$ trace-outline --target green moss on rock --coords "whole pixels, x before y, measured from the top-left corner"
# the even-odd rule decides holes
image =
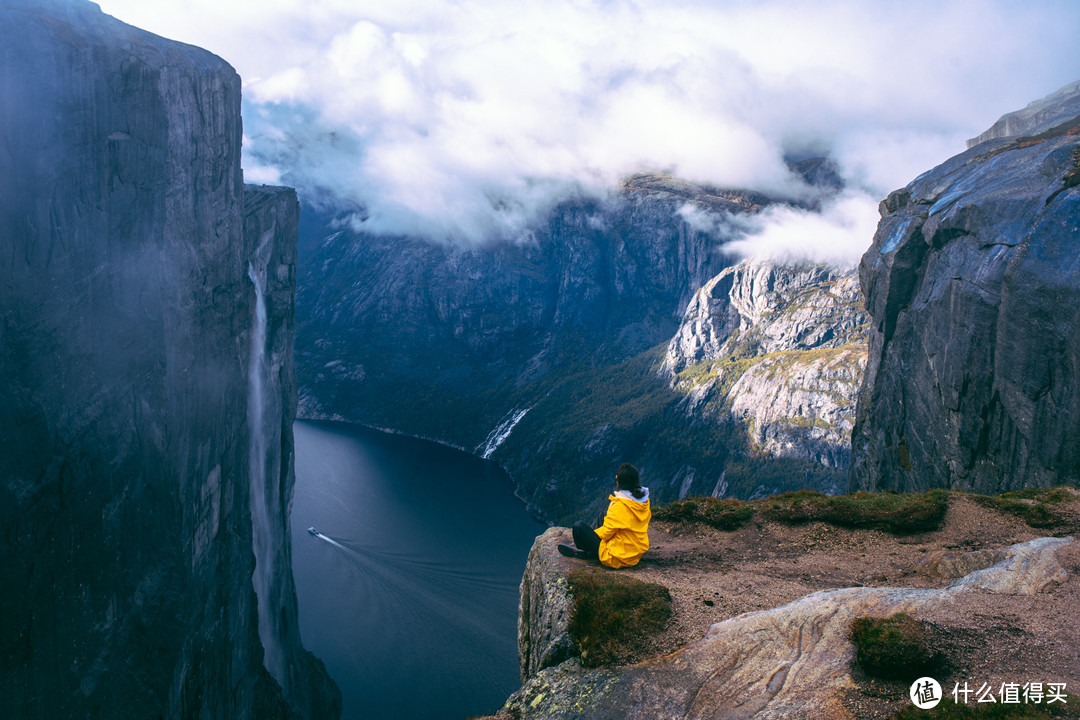
[[[904,613],[898,613],[886,618],[861,617],[854,620],[851,625],[851,639],[856,647],[856,662],[863,671],[876,677],[912,681],[930,673],[940,664],[940,657],[930,646],[928,629],[924,624]]]
[[[987,495],[969,494],[968,497],[980,505],[1017,516],[1031,527],[1040,528],[1052,528],[1062,523],[1065,519],[1054,506],[1069,502],[1075,497],[1064,485],[1053,488],[1028,488],[995,496]]]
[[[764,518],[789,524],[796,524],[818,520],[845,527],[878,529],[895,534],[908,534],[930,531],[938,528],[944,519],[947,509],[948,491],[938,490],[908,494],[864,492],[838,496],[828,496],[808,489],[781,494],[758,502],[758,507]]]
[[[700,523],[725,531],[734,530],[745,525],[754,514],[754,507],[745,501],[729,498],[724,499],[707,497],[699,497],[678,501],[657,509],[653,514],[654,519],[680,523]]]
[[[590,567],[576,569],[569,577],[570,591],[573,601],[568,630],[571,637],[579,647],[582,666],[593,667],[618,662],[633,653],[647,636],[660,630],[665,626],[672,613],[671,593],[663,585],[639,581],[622,573]]]

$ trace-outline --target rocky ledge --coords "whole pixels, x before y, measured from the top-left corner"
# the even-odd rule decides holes
[[[844,529],[818,522],[791,527],[755,516],[745,527],[727,533],[702,526],[653,522],[653,548],[637,567],[619,572],[669,587],[675,612],[665,633],[647,642],[631,664],[585,669],[566,630],[574,599],[568,594],[567,574],[585,562],[561,557],[554,547],[570,535],[566,528],[551,528],[536,540],[522,581],[519,638],[524,686],[509,699],[496,718],[888,718],[907,705],[908,682],[872,680],[853,664],[855,649],[849,638],[851,620],[861,616],[884,617],[902,611],[930,625],[935,646],[950,659],[937,678],[948,689],[955,683],[1064,682],[1069,688],[1080,686],[1080,640],[1060,628],[1071,627],[1080,596],[1080,542],[1069,534],[1080,530],[1080,494],[1070,490],[1073,500],[1062,506],[1057,538],[976,501],[977,497],[953,492],[944,524],[936,531],[898,537],[880,531]]]

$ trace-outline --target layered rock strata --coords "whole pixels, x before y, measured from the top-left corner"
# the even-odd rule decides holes
[[[860,278],[872,319],[867,370],[859,397],[850,480],[851,488],[912,490],[933,487],[957,487],[987,493],[1077,481],[1080,475],[1080,259],[1076,249],[1080,230],[1080,86],[1074,85],[1035,106],[1030,134],[986,140],[919,177],[906,187],[891,194],[881,205],[882,218],[872,245],[861,261]],[[1002,123],[995,137],[1017,127],[1026,133],[1029,123]]]
[[[1,0],[0,9],[0,253],[4,267],[0,293],[0,548],[0,616],[0,716],[16,718],[91,717],[258,717],[333,716],[336,692],[315,661],[299,653],[285,533],[291,471],[292,372],[286,349],[291,343],[296,204],[287,190],[279,210],[249,209],[248,222],[281,213],[272,232],[244,232],[239,76],[211,53],[145,33],[106,16],[93,3],[55,0]],[[258,624],[252,514],[251,447],[260,430],[271,428],[264,465],[278,496],[268,507],[269,533],[285,551],[266,586],[285,672],[266,672]],[[248,265],[263,235],[272,267],[267,322],[273,379],[265,386],[264,429],[248,425],[257,296]]]

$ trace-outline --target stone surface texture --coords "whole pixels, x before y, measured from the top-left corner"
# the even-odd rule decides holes
[[[1003,549],[997,563],[958,579],[943,588],[856,587],[819,591],[775,609],[746,613],[712,625],[704,637],[672,653],[629,666],[585,670],[575,658],[536,673],[507,701],[499,717],[622,719],[663,717],[673,719],[734,718],[759,720],[787,718],[852,719],[851,709],[843,702],[844,693],[856,686],[851,674],[855,649],[849,638],[851,621],[860,616],[884,617],[900,611],[918,616],[943,605],[963,604],[975,593],[1028,596],[1047,591],[1068,577],[1057,555],[1064,548],[1077,546],[1077,539],[1069,538],[1039,538]]]
[[[333,716],[335,689],[315,662],[299,654],[299,638],[283,639],[287,662],[303,666],[281,689],[266,674],[256,620],[249,482],[249,365],[255,294],[246,270],[255,250],[244,230],[239,77],[224,61],[200,49],[160,38],[120,23],[81,0],[1,0],[0,16],[0,376],[0,583],[0,715],[12,718],[99,717],[258,717]],[[281,512],[288,504],[291,440],[294,382],[288,359],[278,357],[274,412],[281,429],[273,451],[280,478]],[[274,290],[275,349],[291,345],[291,277]],[[294,261],[295,199],[267,244],[287,267]],[[284,625],[296,626],[290,579],[272,601]]]
[[[1080,479],[1080,211],[1080,113],[1071,114],[1080,98],[1080,84],[1035,105],[1057,123],[1063,109],[1071,117],[1046,130],[1041,123],[1031,133],[986,140],[915,179],[910,185],[891,194],[881,205],[882,218],[872,245],[861,261],[860,278],[872,318],[867,369],[860,392],[853,440],[850,488],[912,490],[952,486],[990,494],[1027,487],[1044,487]]]
[[[519,658],[523,682],[545,668],[557,665],[577,654],[575,646],[568,633],[571,603],[567,588],[567,576],[579,565],[558,553],[557,545],[561,543],[573,545],[572,533],[568,528],[551,527],[534,541],[520,585],[518,628]]]
[[[775,457],[802,458],[847,472],[855,399],[865,365],[867,322],[855,270],[805,264],[786,264],[753,257],[723,271],[700,289],[689,304],[680,327],[668,345],[662,368],[675,389],[686,394],[685,411],[699,416],[730,417],[743,424],[753,447]]]

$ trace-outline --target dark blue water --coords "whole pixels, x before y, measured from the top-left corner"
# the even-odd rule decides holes
[[[494,464],[440,445],[345,424],[300,421],[295,424],[296,484],[291,517],[294,573],[298,595],[301,632],[305,646],[321,659],[343,692],[344,718],[462,718],[494,712],[520,684],[516,642],[518,586],[533,538],[544,530],[514,497],[511,479]],[[307,527],[314,526],[324,537],[310,536]]]

